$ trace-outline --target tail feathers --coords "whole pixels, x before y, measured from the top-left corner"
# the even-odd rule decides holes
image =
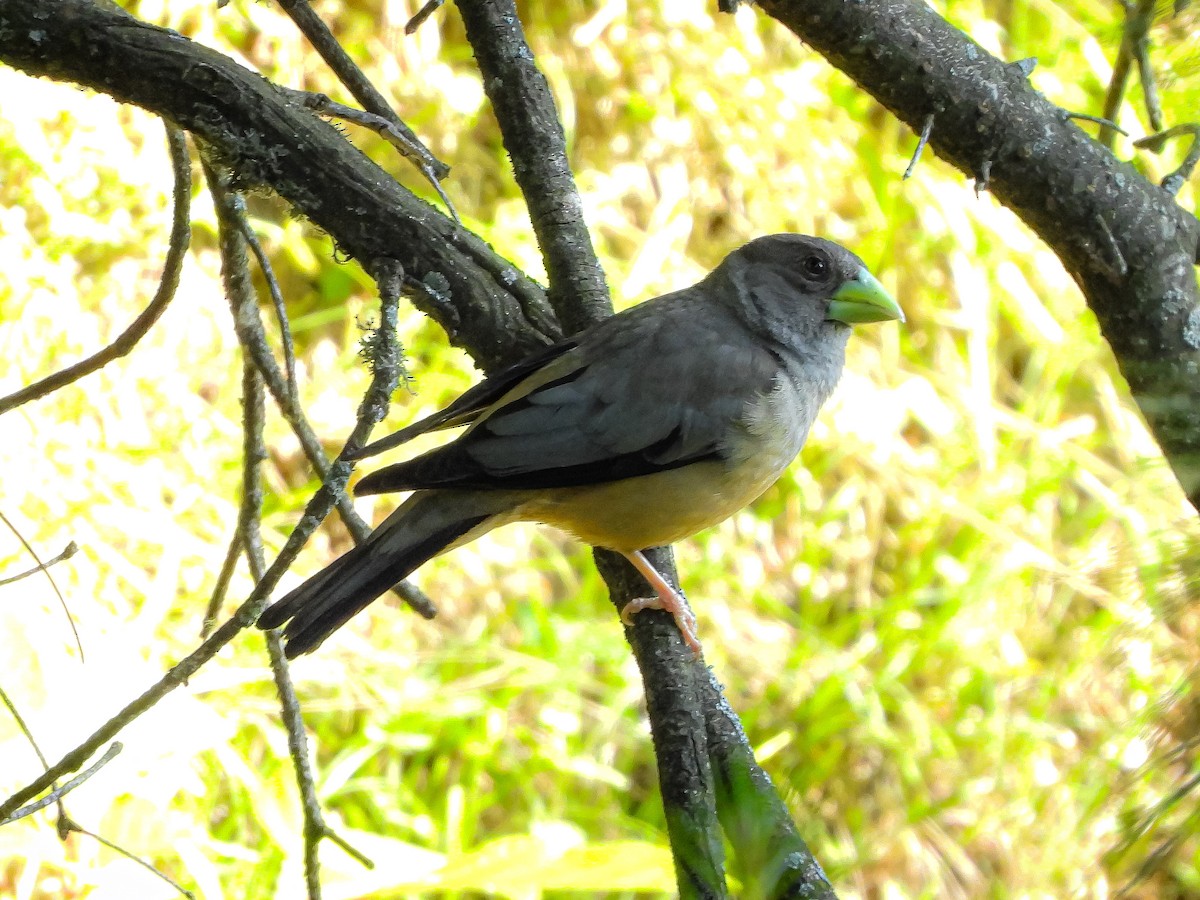
[[[259,617],[258,627],[268,629],[284,626],[286,657],[291,658],[311,651],[351,618],[429,559],[451,546],[494,516],[492,511],[470,509],[470,503],[447,503],[448,509],[437,509],[437,500],[429,494],[417,494],[398,509],[362,543],[277,601]],[[454,506],[464,507],[454,515]]]

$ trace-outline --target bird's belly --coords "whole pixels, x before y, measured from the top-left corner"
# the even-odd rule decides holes
[[[717,524],[753,501],[776,480],[792,457],[780,459],[779,455],[765,454],[733,467],[722,461],[703,462],[635,478],[601,484],[560,490],[524,504],[519,517],[560,527],[590,544],[625,552],[672,543]]]
[[[722,446],[722,458],[698,462],[644,476],[600,484],[549,491],[524,503],[515,517],[559,526],[587,543],[625,552],[672,543],[719,523],[752,502],[774,483],[799,452],[820,401],[804,379],[785,375],[779,378],[773,390],[748,403],[744,415],[727,429]]]

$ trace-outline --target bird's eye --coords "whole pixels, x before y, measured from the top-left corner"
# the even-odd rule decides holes
[[[825,277],[829,271],[829,263],[824,257],[816,255],[810,255],[803,260],[802,265],[802,269],[805,275],[815,279],[820,279]]]

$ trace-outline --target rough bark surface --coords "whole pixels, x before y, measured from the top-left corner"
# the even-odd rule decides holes
[[[1200,258],[1200,223],[1165,192],[1080,129],[1063,111],[1034,89],[1020,67],[997,59],[925,4],[911,0],[803,0],[764,0],[758,5],[828,59],[918,133],[930,115],[934,117],[929,147],[996,195],[1052,248],[1078,283],[1095,315],[1139,406],[1194,507],[1200,508],[1200,298],[1194,265]]]
[[[265,79],[217,52],[169,30],[141,22],[115,7],[104,7],[86,0],[6,0],[0,7],[0,61],[31,74],[74,82],[156,113],[205,141],[239,178],[241,188],[270,187],[336,240],[339,250],[365,263],[377,258],[397,258],[413,283],[424,286],[412,295],[415,304],[444,327],[453,343],[466,349],[484,369],[492,369],[559,337],[561,332],[541,288],[469,232],[396,183],[392,177],[352,146],[336,129],[286,97]]]

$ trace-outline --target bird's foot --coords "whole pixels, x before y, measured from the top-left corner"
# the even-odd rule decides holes
[[[702,646],[696,634],[696,620],[690,609],[681,598],[673,597],[668,601],[658,595],[653,597],[635,598],[628,602],[620,613],[622,621],[626,626],[633,627],[633,615],[644,609],[658,609],[671,613],[685,643],[697,656],[702,656]]]
[[[685,643],[697,657],[702,656],[702,647],[696,633],[697,622],[684,597],[677,591],[658,573],[641,552],[637,551],[633,553],[623,554],[646,579],[656,592],[656,596],[634,599],[627,603],[620,613],[623,622],[626,626],[633,627],[632,616],[645,608],[658,609],[671,613]]]

